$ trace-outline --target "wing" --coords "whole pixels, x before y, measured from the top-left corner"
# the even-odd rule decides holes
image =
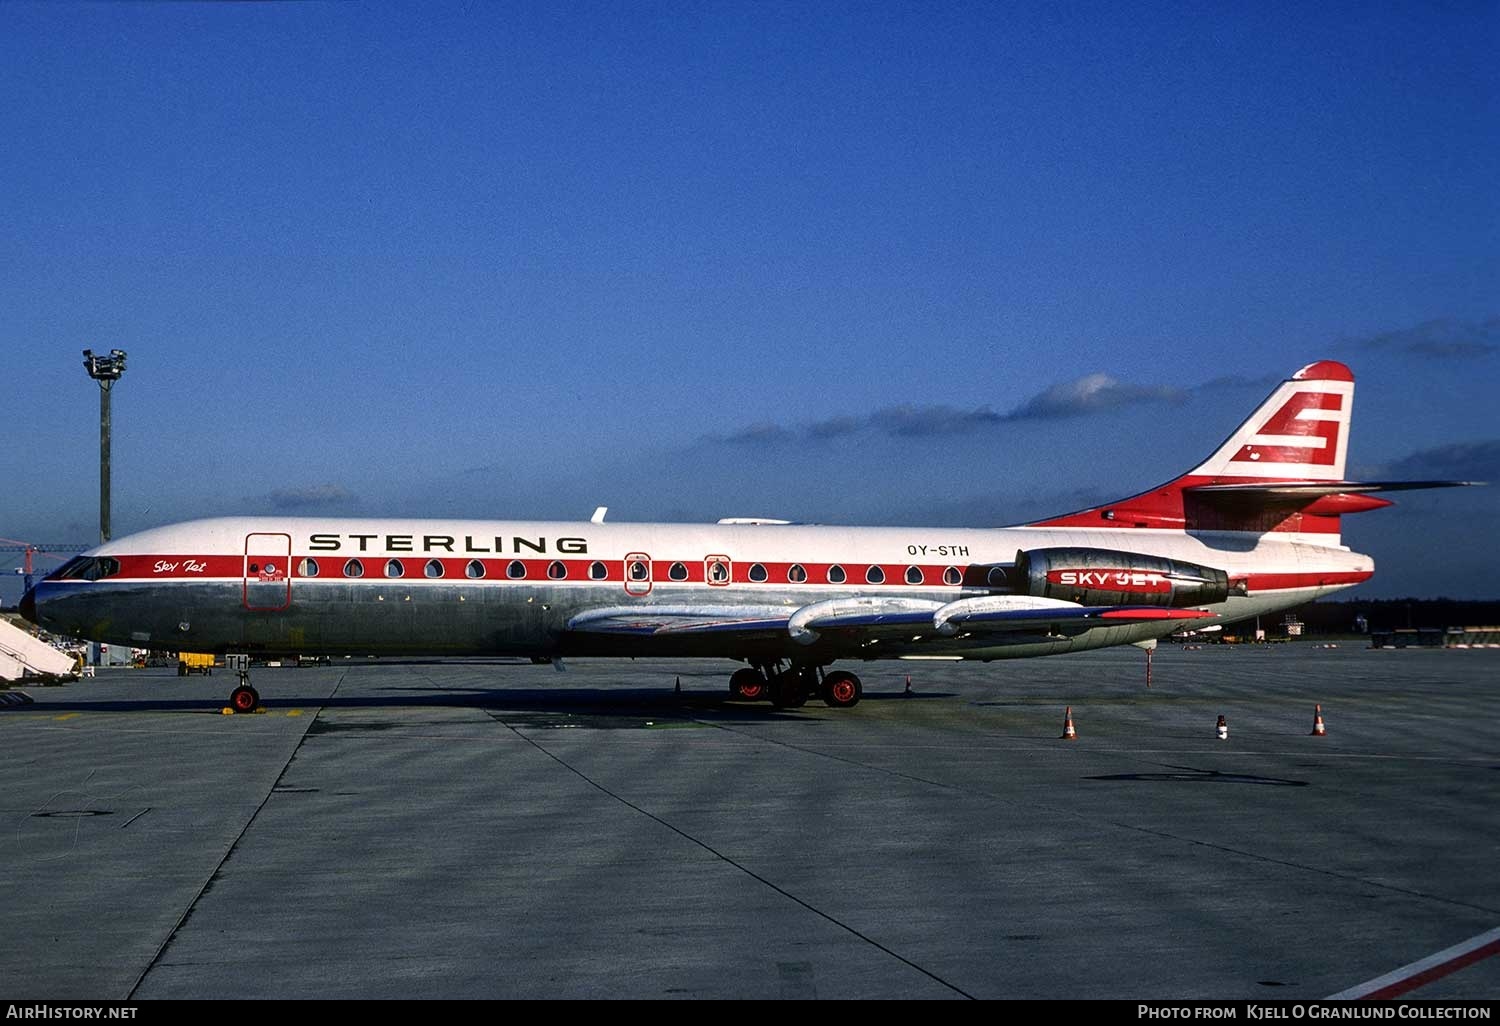
[[[813,644],[827,631],[865,639],[900,637],[916,642],[924,637],[945,638],[983,636],[1016,633],[1076,634],[1097,627],[1202,619],[1215,615],[1204,610],[1141,606],[1085,606],[1067,601],[1023,596],[980,596],[947,603],[932,600],[897,597],[863,597],[825,600],[800,607],[783,605],[743,606],[678,605],[609,607],[580,613],[569,620],[566,629],[572,633],[663,637],[693,634],[715,634],[754,640],[787,636],[802,644]]]

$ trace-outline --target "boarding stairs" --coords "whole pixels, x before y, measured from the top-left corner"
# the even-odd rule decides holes
[[[25,679],[43,679],[72,678],[76,676],[74,659],[18,628],[7,620],[0,618],[0,682],[13,682]]]

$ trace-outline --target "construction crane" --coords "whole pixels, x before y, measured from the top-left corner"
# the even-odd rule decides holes
[[[34,556],[53,557],[60,559],[67,559],[65,554],[85,551],[93,546],[78,544],[35,544],[1,537],[0,552],[24,552],[24,566],[16,569],[16,573],[23,575],[24,590],[29,591],[34,584]]]

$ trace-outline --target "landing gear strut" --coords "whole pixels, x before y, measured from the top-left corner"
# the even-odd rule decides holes
[[[731,676],[729,684],[731,699],[755,702],[768,697],[776,708],[797,708],[803,706],[815,693],[831,708],[849,708],[857,704],[862,696],[862,685],[857,675],[842,670],[824,674],[822,666],[794,665],[784,668],[778,663],[741,668]]]

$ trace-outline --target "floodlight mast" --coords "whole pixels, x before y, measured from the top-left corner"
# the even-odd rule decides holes
[[[100,529],[101,543],[109,541],[111,536],[110,514],[111,422],[110,396],[113,383],[123,375],[126,363],[126,351],[113,348],[108,356],[96,355],[88,349],[83,351],[85,366],[90,377],[100,384]]]

